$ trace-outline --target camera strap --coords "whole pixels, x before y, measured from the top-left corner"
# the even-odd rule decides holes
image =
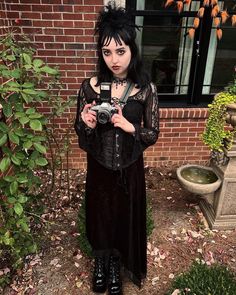
[[[121,100],[120,98],[119,103],[122,107],[123,106],[125,105],[128,98],[134,86],[134,83],[133,83],[129,81],[127,81],[127,84],[122,95]]]

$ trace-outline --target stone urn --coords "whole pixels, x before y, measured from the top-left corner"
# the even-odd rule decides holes
[[[176,174],[177,172],[177,177],[179,181],[185,189],[199,197],[203,199],[211,205],[213,205],[214,201],[214,194],[219,188],[222,182],[222,181],[213,170],[211,167],[207,167],[198,165],[191,164],[187,164],[182,166],[177,169]]]
[[[227,113],[226,122],[232,125],[235,131],[236,123],[236,103],[230,103],[232,104],[228,104],[226,107]]]

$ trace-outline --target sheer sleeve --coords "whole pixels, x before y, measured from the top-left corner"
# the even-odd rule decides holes
[[[137,124],[134,125],[135,129],[135,139],[140,142],[144,149],[151,145],[152,145],[157,141],[159,133],[159,111],[158,98],[156,89],[155,85],[151,82],[149,89],[146,94],[145,103],[145,105],[143,117],[143,126],[135,125]]]
[[[91,141],[93,139],[94,131],[95,130],[91,128],[86,125],[83,121],[81,117],[81,113],[83,110],[85,105],[88,103],[85,96],[84,89],[84,82],[81,86],[78,96],[77,103],[77,110],[75,122],[74,127],[77,134],[79,138],[79,144],[82,149],[86,150],[86,147],[90,140]]]

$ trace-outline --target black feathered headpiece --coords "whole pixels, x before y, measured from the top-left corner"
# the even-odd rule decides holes
[[[131,14],[124,9],[126,8],[121,7],[117,7],[115,1],[109,1],[107,6],[105,6],[103,11],[100,12],[95,29],[95,34],[98,34],[98,49],[101,49],[102,46],[109,44],[113,37],[117,43],[120,44],[122,39],[126,45],[130,45],[131,42],[135,42],[136,34],[136,30],[138,27],[133,22]]]

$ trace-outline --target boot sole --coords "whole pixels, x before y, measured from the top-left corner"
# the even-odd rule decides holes
[[[98,293],[105,293],[107,288],[105,287],[107,286],[96,286],[98,287],[93,287],[93,292]]]
[[[122,290],[117,291],[113,292],[108,291],[108,294],[111,295],[123,295],[123,294]]]

